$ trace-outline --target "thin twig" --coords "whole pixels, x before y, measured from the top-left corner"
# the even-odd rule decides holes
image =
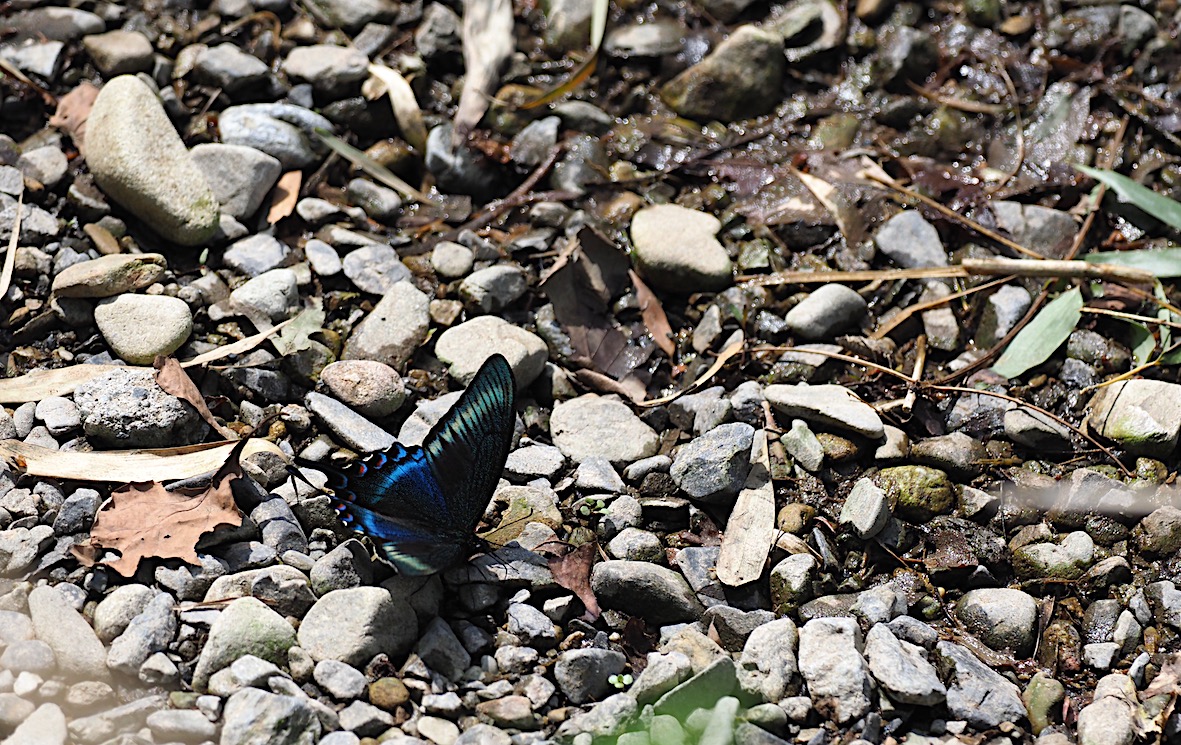
[[[1129,321],[1147,324],[1152,324],[1181,329],[1181,323],[1158,318],[1149,317],[1131,313],[1100,308],[1084,307],[1081,312],[1090,314],[1107,316]]]
[[[885,324],[880,326],[868,335],[870,339],[879,339],[883,338],[913,315],[932,308],[940,307],[960,298],[1006,283],[1015,277],[1011,275],[928,301],[911,305],[891,317]]]
[[[983,102],[970,101],[956,98],[939,93],[931,91],[918,85],[911,81],[907,81],[908,86],[916,93],[923,97],[954,109],[974,113],[997,115],[1006,113],[1010,107],[1004,104],[991,104]]]

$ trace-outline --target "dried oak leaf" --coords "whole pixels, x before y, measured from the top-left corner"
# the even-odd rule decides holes
[[[49,124],[70,136],[78,150],[85,155],[85,128],[90,112],[99,92],[99,88],[88,82],[84,82],[59,99],[57,110],[49,119]]]
[[[236,436],[234,432],[217,422],[207,405],[200,391],[176,359],[158,355],[154,362],[156,384],[166,392],[189,403],[196,409],[203,420],[207,423],[223,438],[229,440]]]
[[[574,593],[584,604],[587,614],[592,620],[598,618],[601,613],[599,605],[590,585],[590,575],[597,553],[597,545],[589,542],[561,556],[549,555],[548,560],[549,567],[556,583]]]
[[[243,477],[239,457],[248,439],[243,439],[236,445],[207,488],[182,488],[168,492],[160,482],[131,483],[114,491],[96,517],[89,543],[74,546],[74,555],[86,566],[96,565],[99,551],[105,549],[120,551],[121,557],[104,565],[127,577],[134,575],[142,558],[178,558],[190,564],[200,565],[194,546],[201,536],[221,526],[240,526],[242,521],[231,491],[232,481]]]

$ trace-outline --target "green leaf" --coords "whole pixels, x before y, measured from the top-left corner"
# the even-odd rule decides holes
[[[1082,258],[1089,263],[1114,264],[1151,271],[1159,278],[1181,277],[1181,247],[1171,246],[1163,249],[1139,249],[1135,250],[1091,253]]]
[[[1112,171],[1097,169],[1081,165],[1073,165],[1076,169],[1105,184],[1116,192],[1122,201],[1131,203],[1148,214],[1175,229],[1181,230],[1181,203],[1160,194],[1138,183],[1127,177]]]
[[[1155,337],[1145,325],[1138,323],[1130,323],[1129,344],[1132,349],[1133,357],[1137,366],[1143,365],[1150,360],[1157,343]]]
[[[1015,378],[1032,368],[1046,361],[1067,338],[1077,325],[1083,305],[1082,294],[1078,288],[1072,288],[1046,305],[1009,345],[992,370],[1007,378]]]
[[[315,133],[327,146],[362,170],[396,191],[404,197],[420,202],[429,202],[430,200],[426,195],[414,188],[362,151],[352,146],[330,132],[321,128],[315,128]]]

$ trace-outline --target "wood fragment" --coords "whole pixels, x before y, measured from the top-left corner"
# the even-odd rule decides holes
[[[17,471],[36,476],[69,480],[125,483],[151,481],[168,481],[189,478],[213,472],[225,462],[236,442],[220,442],[174,448],[84,452],[74,451],[59,451],[10,439],[0,441],[0,459],[14,466]],[[241,454],[243,458],[258,452],[270,452],[287,459],[278,445],[260,438],[250,438]]]
[[[739,494],[723,535],[716,570],[717,577],[724,584],[735,587],[755,581],[761,577],[775,536],[775,495],[771,476],[767,433],[764,428],[755,432],[750,458],[751,468],[743,489]]]

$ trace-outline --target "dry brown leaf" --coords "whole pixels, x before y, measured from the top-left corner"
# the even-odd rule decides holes
[[[761,576],[775,536],[775,497],[771,473],[766,429],[756,431],[750,457],[751,468],[743,489],[738,496],[724,533],[716,566],[717,577],[724,584],[735,587],[757,580]]]
[[[289,171],[280,177],[273,191],[272,204],[267,216],[267,222],[273,225],[293,213],[298,200],[300,188],[302,183],[302,171]]]
[[[85,158],[85,129],[87,120],[100,89],[89,82],[83,82],[60,99],[56,110],[49,120],[49,124],[69,135],[80,152]]]
[[[673,332],[663,308],[658,298],[633,270],[629,270],[629,275],[635,289],[643,321],[657,345],[671,360],[674,356],[676,348],[672,338]]]
[[[229,453],[238,443],[210,443],[173,448],[86,452],[55,450],[11,439],[0,441],[0,459],[10,464],[15,470],[35,476],[77,481],[94,481],[124,483],[133,481],[183,479],[210,473],[224,463]],[[281,448],[262,438],[248,438],[244,447],[244,458],[259,452],[273,453],[286,460]]]
[[[202,535],[223,526],[241,526],[242,518],[232,495],[232,482],[242,477],[240,458],[247,439],[236,444],[206,489],[193,488],[168,491],[157,481],[131,483],[115,491],[97,514],[89,543],[73,547],[74,554],[83,564],[94,566],[101,549],[120,551],[120,558],[103,564],[126,577],[133,576],[143,558],[176,558],[193,565],[201,564],[194,547]]]
[[[792,173],[798,177],[805,186],[834,218],[839,229],[845,238],[848,246],[858,245],[865,237],[864,223],[861,213],[855,204],[850,204],[843,194],[829,182],[815,175],[792,168]]]
[[[601,612],[599,605],[590,585],[590,577],[597,551],[597,545],[589,542],[561,556],[548,556],[548,564],[555,581],[564,588],[574,593],[583,603],[591,619],[597,619]]]
[[[4,297],[9,289],[15,265],[15,259],[18,246],[23,214],[23,189],[18,198],[9,244],[7,248],[3,267],[0,271],[0,298]]]
[[[455,116],[452,137],[452,149],[457,149],[479,122],[490,105],[491,95],[500,80],[501,72],[515,49],[513,30],[513,9],[511,0],[465,0],[463,23],[463,54],[465,66],[464,85]]]
[[[234,440],[238,436],[231,430],[217,422],[206,404],[202,394],[176,359],[157,355],[154,366],[156,370],[155,377],[156,384],[167,393],[190,403],[198,412],[202,419],[212,427],[223,439]]]

